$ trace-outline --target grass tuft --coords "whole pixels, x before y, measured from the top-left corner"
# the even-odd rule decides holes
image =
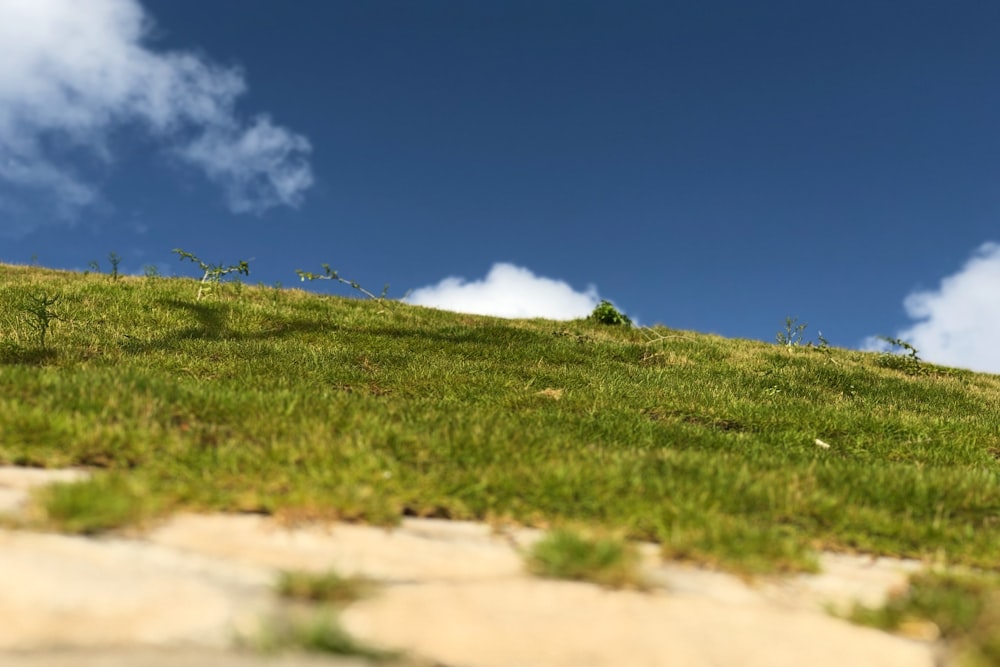
[[[1000,664],[1000,579],[994,574],[936,572],[932,571],[913,575],[907,589],[890,598],[884,606],[879,608],[855,607],[849,618],[854,622],[891,631],[900,631],[916,622],[930,623],[942,639],[948,641],[954,654],[955,664],[970,666],[991,666]]]
[[[527,558],[528,569],[534,574],[550,578],[586,581],[614,588],[645,588],[639,567],[640,561],[638,552],[634,546],[619,538],[611,537],[593,537],[568,529],[558,529],[545,536],[532,547]]]
[[[351,636],[340,624],[335,613],[328,609],[318,609],[290,613],[272,619],[252,638],[243,638],[242,642],[261,652],[270,653],[292,651],[299,651],[365,658],[372,661],[381,662],[395,660],[400,657],[399,652],[384,649],[370,645]]]
[[[323,602],[345,604],[362,599],[374,589],[374,582],[357,576],[345,577],[334,571],[318,573],[299,571],[287,571],[281,573],[277,586],[278,592],[281,596],[291,599],[309,602]]]
[[[105,474],[78,482],[54,484],[40,489],[36,494],[36,500],[44,511],[44,524],[57,528],[67,533],[91,535],[132,525],[149,516],[154,508],[137,484],[120,474]]]
[[[689,561],[713,568],[722,569],[749,577],[760,575],[789,572],[817,572],[819,565],[814,551],[791,526],[758,524],[726,516],[721,516],[712,521],[695,523],[687,522],[679,523],[662,544],[661,552],[665,558]]]

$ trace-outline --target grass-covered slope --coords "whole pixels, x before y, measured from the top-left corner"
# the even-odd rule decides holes
[[[180,508],[270,512],[293,518],[340,517],[390,523],[405,513],[548,524],[578,521],[603,525],[662,543],[665,553],[752,571],[809,567],[811,552],[819,547],[936,558],[990,568],[1000,565],[1000,378],[846,350],[779,346],[659,328],[639,330],[587,322],[513,321],[229,283],[199,301],[196,280],[112,277],[0,265],[0,463],[40,466],[84,465],[107,471],[84,485],[60,488],[48,498],[49,515],[71,529],[87,531]],[[41,347],[37,298],[42,293],[59,298],[46,309],[56,315]]]

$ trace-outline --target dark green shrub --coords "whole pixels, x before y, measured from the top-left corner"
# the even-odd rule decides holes
[[[589,317],[589,319],[601,324],[610,325],[620,325],[629,327],[633,324],[631,320],[628,316],[618,311],[608,300],[602,300]]]

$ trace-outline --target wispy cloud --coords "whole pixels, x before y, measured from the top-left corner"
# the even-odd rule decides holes
[[[311,147],[306,139],[274,125],[267,116],[259,116],[246,128],[217,126],[207,129],[200,137],[178,151],[181,157],[203,168],[209,177],[224,186],[228,204],[235,213],[254,212],[281,204],[296,206],[300,204],[305,190],[312,184],[312,177],[304,155]]]
[[[114,160],[108,137],[116,128],[127,125],[143,128],[169,153],[201,170],[223,188],[231,211],[259,213],[278,205],[297,206],[313,181],[308,159],[310,144],[305,137],[276,125],[263,115],[248,121],[236,114],[235,103],[247,88],[243,73],[237,68],[220,66],[203,56],[188,52],[155,51],[148,43],[152,21],[136,0],[0,0],[0,187],[0,196],[8,209],[19,195],[55,198],[57,212],[65,218],[99,199],[98,187],[79,169],[81,155],[92,164],[110,166]]]
[[[416,289],[405,299],[408,303],[464,313],[490,315],[508,318],[545,318],[557,320],[568,320],[588,316],[600,301],[596,289],[592,286],[579,293],[564,281],[534,275],[530,270],[507,263],[495,263],[484,279],[471,281],[458,277],[449,277],[434,285]]]
[[[937,289],[913,292],[904,299],[904,307],[909,317],[917,322],[895,335],[918,349],[921,357],[932,362],[987,372],[1000,373],[1000,297],[1000,244],[988,242],[979,247],[960,270],[942,279]],[[870,349],[881,348],[877,340],[868,339],[864,346]]]

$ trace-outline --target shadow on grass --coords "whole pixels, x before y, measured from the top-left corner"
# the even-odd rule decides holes
[[[175,299],[160,302],[173,307],[187,311],[194,320],[195,325],[174,333],[170,336],[177,339],[224,339],[233,336],[227,325],[232,307],[224,303],[187,302]]]
[[[14,344],[9,344],[0,348],[0,364],[11,365],[43,366],[53,362],[59,357],[55,349],[47,348],[27,348]]]
[[[283,340],[309,333],[338,333],[349,336],[362,335],[379,338],[416,339],[442,342],[455,345],[526,347],[550,340],[550,334],[498,325],[456,328],[443,332],[436,331],[423,327],[354,327],[312,318],[292,318],[273,315],[266,329],[254,331],[241,331],[228,325],[235,309],[232,304],[220,302],[194,302],[177,299],[160,299],[159,304],[186,312],[191,325],[145,341],[130,337],[124,348],[127,352],[139,354],[152,351],[172,349],[184,341],[197,340],[238,342],[268,340]]]
[[[175,349],[181,342],[193,340],[220,341],[247,341],[288,339],[304,333],[327,332],[332,330],[331,324],[310,319],[273,317],[272,326],[264,330],[246,332],[231,328],[229,324],[233,311],[232,304],[216,302],[188,302],[177,299],[159,300],[162,305],[187,312],[193,322],[190,326],[181,329],[173,330],[158,337],[145,341],[131,336],[123,347],[128,352],[138,354],[154,351]]]

